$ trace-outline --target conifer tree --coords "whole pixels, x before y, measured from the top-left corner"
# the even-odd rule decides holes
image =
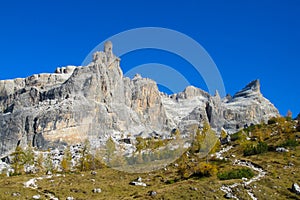
[[[25,168],[29,167],[33,165],[34,165],[34,153],[33,149],[31,145],[28,145],[24,151],[24,164]],[[26,171],[26,173],[32,173],[32,171]]]
[[[11,155],[12,157],[13,155],[12,163],[12,167],[14,171],[14,174],[18,175],[22,174],[24,166],[24,162],[25,158],[23,149],[18,145],[15,150]]]
[[[298,121],[296,129],[298,131],[300,131],[300,113],[299,113],[296,119],[298,120]]]
[[[105,167],[105,165],[103,159],[103,155],[99,149],[98,148],[93,156],[92,162],[91,165],[91,169],[95,170],[96,169],[100,169],[104,167]]]
[[[112,138],[110,137],[106,142],[106,154],[107,162],[110,163],[113,157],[114,153],[116,149],[115,143],[114,142]]]
[[[44,169],[44,158],[42,153],[40,153],[37,157],[37,159],[35,165],[36,168],[38,172],[42,172]]]
[[[220,134],[221,139],[225,139],[227,136],[227,134],[225,130],[223,128],[221,131],[221,136]]]
[[[146,149],[147,144],[146,143],[145,139],[144,139],[141,137],[136,137],[137,142],[136,145],[136,152],[141,153],[142,150]]]
[[[48,151],[47,156],[45,160],[45,164],[44,162],[45,166],[46,172],[53,172],[54,168],[52,158],[50,151]]]
[[[292,114],[291,110],[288,110],[286,115],[286,119],[289,120],[293,119],[292,118]]]
[[[31,145],[29,145],[29,147],[28,145],[24,151],[24,164],[33,165],[34,163],[34,153],[33,149]]]
[[[191,150],[194,153],[198,153],[203,145],[203,142],[205,138],[205,134],[204,136],[203,132],[201,132],[199,128],[196,131],[196,133],[194,139],[192,143]]]
[[[71,171],[72,169],[72,156],[69,145],[68,147],[65,148],[67,149],[65,149],[63,158],[61,162],[61,165],[62,171],[66,173],[67,172]]]
[[[93,161],[93,157],[90,151],[91,151],[90,142],[87,140],[86,139],[81,150],[80,151],[80,158],[77,167],[80,171],[86,171],[91,169],[91,166]]]
[[[113,167],[120,167],[125,165],[126,164],[126,160],[125,159],[121,154],[116,154],[118,155],[114,155],[110,162],[110,165]]]

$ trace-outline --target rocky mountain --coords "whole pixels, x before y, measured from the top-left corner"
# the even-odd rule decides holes
[[[243,89],[235,94],[233,97],[227,96],[225,98],[221,99],[218,92],[213,96],[199,89],[192,86],[187,87],[183,92],[169,96],[162,96],[163,100],[163,104],[166,108],[167,116],[173,120],[173,126],[177,126],[182,130],[186,130],[188,126],[195,124],[199,124],[199,122],[207,121],[210,123],[211,127],[219,131],[223,128],[229,133],[233,133],[252,124],[257,124],[261,122],[265,122],[272,117],[280,115],[278,111],[272,103],[268,99],[264,98],[260,91],[260,83],[258,79],[250,83]]]
[[[95,52],[92,62],[87,66],[57,68],[54,74],[41,74],[22,79],[0,81],[0,135],[1,139],[0,148],[0,153],[2,157],[12,152],[18,144],[23,145],[31,144],[39,148],[46,148],[60,144],[77,143],[89,138],[94,146],[98,146],[110,136],[116,139],[133,138],[137,135],[154,133],[164,136],[168,135],[174,127],[180,129],[183,133],[191,127],[199,126],[206,120],[216,130],[224,129],[232,133],[246,126],[268,120],[270,117],[279,115],[278,110],[260,93],[260,84],[258,80],[252,82],[243,89],[235,94],[232,98],[228,96],[222,99],[217,92],[213,97],[201,89],[190,86],[180,93],[171,95],[164,94],[159,91],[156,83],[152,80],[136,75],[132,80],[124,76],[120,67],[120,59],[113,54],[111,42],[106,42],[104,52]]]

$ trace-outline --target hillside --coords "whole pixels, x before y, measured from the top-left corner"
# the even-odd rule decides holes
[[[46,172],[8,177],[3,176],[0,181],[0,199],[31,199],[35,195],[40,195],[40,199],[51,199],[50,196],[60,199],[72,198],[77,199],[221,199],[226,196],[227,198],[250,199],[300,199],[300,196],[294,193],[291,188],[293,183],[300,183],[300,169],[299,122],[286,118],[280,117],[271,119],[266,123],[250,126],[232,135],[230,142],[219,146],[207,156],[200,158],[201,147],[193,145],[179,159],[160,170],[144,173],[127,173],[103,166],[99,169],[83,171],[78,170],[71,172],[55,172],[51,175],[44,175]],[[25,188],[23,183],[36,178],[36,185],[32,184]],[[146,186],[133,185],[129,183],[141,177],[136,183],[145,183]],[[98,192],[93,190],[98,188],[102,190]],[[206,134],[203,129],[200,134]],[[222,137],[227,137],[224,133]]]

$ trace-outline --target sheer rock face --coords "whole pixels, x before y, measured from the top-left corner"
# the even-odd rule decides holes
[[[221,99],[218,93],[214,96],[192,86],[187,87],[183,92],[171,96],[160,93],[154,81],[137,75],[132,80],[123,76],[120,66],[120,59],[112,53],[112,43],[106,42],[103,52],[96,52],[93,57],[93,62],[84,67],[76,67],[57,68],[54,74],[46,74],[34,75],[24,79],[0,81],[0,134],[1,140],[0,147],[0,155],[4,156],[13,151],[18,144],[25,145],[29,143],[40,148],[46,148],[62,144],[80,142],[88,137],[95,147],[110,136],[119,138],[123,135],[137,135],[141,133],[150,133],[155,132],[168,135],[173,128],[178,128],[183,132],[193,127],[201,125],[204,121],[209,121],[214,129],[219,130],[223,127],[230,132],[235,132],[246,124],[257,123],[279,114],[277,110],[260,92],[259,81],[252,82],[231,98]]]

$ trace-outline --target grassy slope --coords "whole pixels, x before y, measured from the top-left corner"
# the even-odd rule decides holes
[[[199,178],[181,179],[173,183],[173,180],[180,178],[175,167],[169,165],[168,170],[161,170],[150,173],[140,174],[135,174],[122,172],[107,168],[102,169],[97,171],[97,175],[91,175],[90,172],[67,174],[63,176],[40,180],[37,182],[39,188],[36,190],[23,187],[23,183],[33,177],[38,177],[43,175],[26,175],[10,177],[1,177],[0,182],[0,199],[31,199],[33,195],[40,194],[43,199],[47,199],[44,194],[50,192],[60,199],[65,199],[69,196],[73,196],[76,199],[216,199],[223,198],[224,193],[218,189],[224,184],[231,184],[237,182],[241,182],[241,180],[230,180],[220,181],[216,176],[205,178]],[[300,145],[286,153],[268,152],[263,154],[243,157],[243,147],[241,139],[233,142],[234,148],[223,154],[232,160],[235,159],[248,160],[262,167],[268,173],[263,179],[250,185],[253,189],[255,196],[259,199],[300,199],[300,197],[289,191],[289,189],[294,182],[300,183]],[[274,135],[264,141],[269,145],[278,145],[298,133],[293,132]],[[231,160],[227,162],[209,161],[218,166],[219,171],[227,171],[233,168]],[[241,199],[250,199],[243,187],[240,186],[235,189],[235,194]],[[128,185],[130,182],[140,176],[143,180],[149,186],[145,187]],[[265,125],[256,130],[271,130],[278,129],[277,125]],[[102,192],[99,195],[92,192],[93,188],[101,188]],[[157,195],[153,197],[148,196],[150,191],[156,191]],[[22,197],[13,197],[12,192],[19,192]],[[172,184],[167,184],[168,179]],[[231,157],[234,153],[235,158]]]

